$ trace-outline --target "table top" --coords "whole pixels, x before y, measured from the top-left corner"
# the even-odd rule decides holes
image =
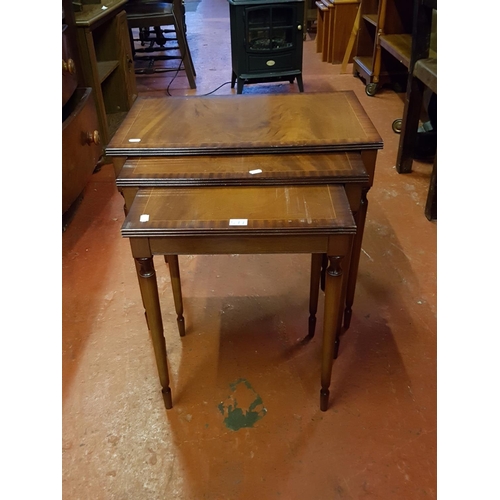
[[[340,92],[283,94],[170,97],[155,98],[141,97],[137,99],[115,135],[106,148],[107,156],[143,156],[274,153],[301,153],[368,150],[381,149],[383,145],[381,138],[352,90]]]
[[[341,185],[320,185],[318,186],[257,186],[188,188],[154,188],[140,189],[137,194],[122,227],[122,237],[206,236],[267,236],[300,234],[304,235],[355,234],[356,228],[345,192]]]
[[[104,0],[96,4],[84,4],[81,12],[75,12],[75,24],[79,27],[89,27],[112,14],[114,14],[117,9],[124,7],[128,0]]]
[[[269,184],[278,185],[293,184],[364,183],[370,180],[359,153],[337,153],[283,154],[228,155],[155,157],[128,158],[115,181],[118,187],[190,186],[225,185],[264,185]]]

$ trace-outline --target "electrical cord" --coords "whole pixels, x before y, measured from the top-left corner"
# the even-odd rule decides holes
[[[183,57],[178,67],[175,71],[175,75],[173,76],[166,89],[166,91],[167,95],[172,96],[170,92],[170,87],[173,82],[181,69],[183,61]],[[198,97],[211,95],[224,86],[232,83],[229,81],[227,81],[217,87],[211,91],[207,93],[203,94],[198,94],[195,96],[190,96],[193,97]]]
[[[158,68],[155,70],[153,70],[153,73],[176,72],[172,78],[167,86],[166,91],[167,95],[173,97],[173,96],[170,92],[170,87],[177,76],[181,69],[183,64],[184,58],[186,55],[185,53],[184,56],[181,56],[179,65],[176,69],[174,68]],[[205,94],[198,94],[194,97],[206,96],[211,95],[224,86],[233,82],[227,81],[217,87],[211,91]],[[147,71],[141,71],[140,74],[147,74]]]

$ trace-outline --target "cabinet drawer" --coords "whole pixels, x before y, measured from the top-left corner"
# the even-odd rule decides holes
[[[68,101],[77,87],[77,79],[76,68],[67,32],[68,30],[68,26],[63,24],[62,29],[62,106],[64,106]]]
[[[83,190],[97,164],[102,152],[98,130],[98,122],[96,109],[91,88],[78,88],[69,104],[74,104],[73,112],[63,121],[62,129],[62,208],[63,214],[77,198]]]

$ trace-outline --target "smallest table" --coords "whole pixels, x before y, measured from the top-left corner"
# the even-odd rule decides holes
[[[357,231],[344,188],[339,185],[320,185],[316,186],[250,186],[187,188],[151,188],[138,191],[122,227],[122,235],[129,238],[138,273],[140,288],[148,326],[151,332],[165,407],[172,408],[172,402],[166,349],[156,277],[153,262],[153,255],[164,255],[169,264],[180,335],[184,336],[184,321],[177,255],[222,254],[312,253],[310,297],[310,324],[314,324],[318,301],[320,268],[323,254],[327,255],[329,265],[326,273],[320,399],[321,410],[327,410],[335,341],[339,333],[345,283],[343,269],[348,270],[352,240]]]

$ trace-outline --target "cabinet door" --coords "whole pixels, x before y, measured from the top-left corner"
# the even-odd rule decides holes
[[[62,140],[62,213],[65,213],[72,203],[76,200],[83,190],[97,164],[102,153],[102,148],[97,131],[98,125],[97,114],[91,88],[78,88],[73,97],[77,103],[72,113],[63,121]]]
[[[68,26],[63,23],[62,32],[62,107],[66,104],[76,89],[78,81],[77,80],[75,58],[72,52],[72,48],[68,36]]]

